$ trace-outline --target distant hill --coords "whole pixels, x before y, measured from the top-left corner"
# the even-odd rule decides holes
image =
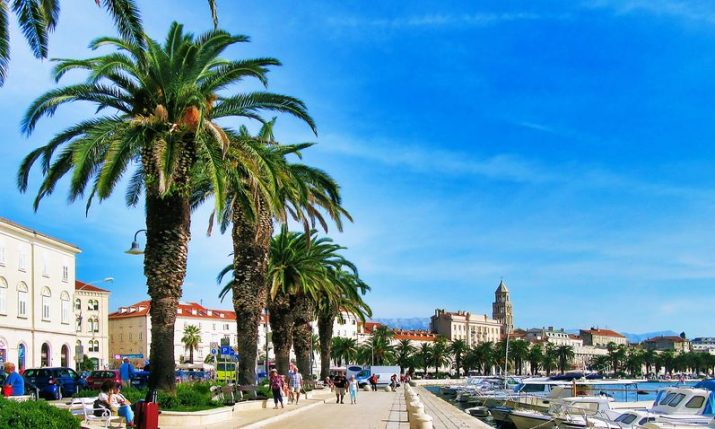
[[[627,333],[623,332],[622,334],[627,338],[630,343],[639,343],[650,338],[661,336],[679,336],[679,333],[672,331],[669,330],[665,331],[660,331],[638,334]]]
[[[428,330],[429,328],[430,318],[423,318],[416,317],[412,318],[375,318],[371,320],[382,324],[387,326],[391,328],[403,329],[408,330]]]

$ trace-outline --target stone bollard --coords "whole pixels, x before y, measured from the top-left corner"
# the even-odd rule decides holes
[[[429,415],[423,413],[422,415],[416,417],[416,428],[414,429],[433,429],[433,418]]]
[[[411,416],[414,412],[415,408],[421,405],[419,398],[412,398],[407,404],[408,420],[410,420]]]
[[[367,385],[367,384],[362,387],[363,392],[364,391],[371,391],[371,389],[370,385]]]
[[[413,403],[412,412],[411,414],[408,414],[409,428],[412,429],[419,429],[418,423],[422,416],[424,416],[424,409],[422,403]]]

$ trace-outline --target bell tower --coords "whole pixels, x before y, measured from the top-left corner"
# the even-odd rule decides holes
[[[509,291],[503,280],[501,280],[495,292],[495,300],[493,304],[493,319],[502,324],[502,335],[504,336],[508,333],[513,332],[514,327],[513,324],[513,310]]]

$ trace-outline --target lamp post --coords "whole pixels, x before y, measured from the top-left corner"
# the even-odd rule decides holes
[[[125,251],[126,254],[135,255],[140,255],[144,253],[144,251],[140,246],[137,240],[138,236],[139,233],[143,232],[146,234],[147,230],[145,229],[141,229],[137,231],[136,231],[134,235],[134,237],[129,250]]]

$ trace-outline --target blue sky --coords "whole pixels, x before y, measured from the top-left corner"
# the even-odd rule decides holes
[[[413,1],[409,2],[307,1],[289,7],[283,1],[231,2],[218,0],[222,27],[251,36],[253,42],[228,51],[228,57],[277,56],[285,65],[271,72],[269,89],[303,98],[318,123],[319,137],[289,117],[278,119],[278,136],[284,142],[317,141],[319,146],[305,153],[307,161],[328,170],[343,186],[345,204],[357,220],[341,234],[331,231],[373,289],[368,299],[378,317],[430,316],[436,307],[490,313],[494,290],[502,276],[511,288],[517,326],[607,327],[632,332],[671,329],[694,335],[714,334],[715,233],[715,124],[712,103],[715,87],[715,6],[711,2],[639,1]],[[63,109],[27,139],[19,134],[20,117],[32,99],[53,86],[49,77],[50,63],[33,60],[15,28],[9,81],[0,91],[2,195],[1,215],[75,243],[84,250],[76,261],[80,279],[88,281],[114,276],[112,308],[145,298],[141,258],[123,255],[135,230],[143,227],[143,210],[123,207],[123,190],[84,216],[84,204],[67,205],[64,187],[44,201],[36,215],[31,210],[32,194],[19,195],[14,184],[19,159],[67,124],[93,114],[91,107]],[[230,243],[228,236],[205,236],[209,207],[196,212],[184,298],[219,306],[215,274],[229,261]],[[50,54],[57,57],[88,57],[87,43],[96,36],[113,32],[107,15],[88,1],[65,1],[58,31],[51,37]],[[187,0],[141,0],[146,27],[154,37],[162,39],[172,19],[199,33],[211,26],[204,2]]]

